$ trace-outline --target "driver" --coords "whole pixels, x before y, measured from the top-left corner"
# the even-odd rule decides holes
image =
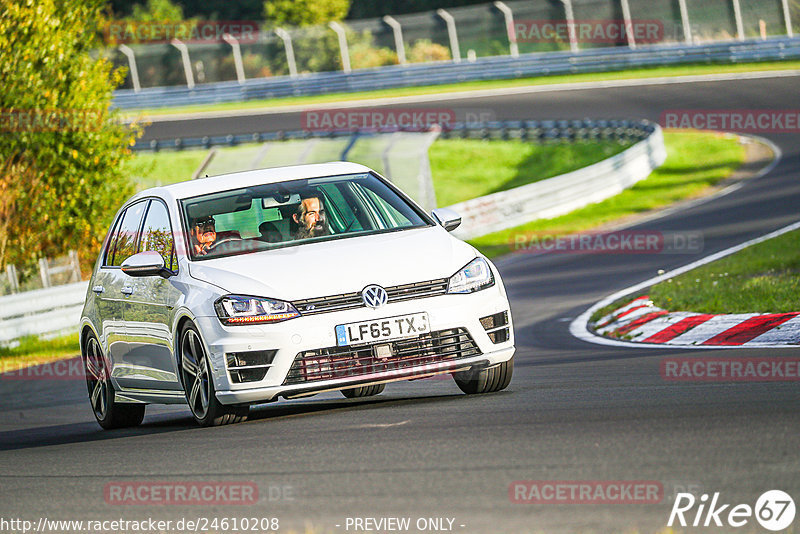
[[[192,244],[195,255],[206,255],[214,243],[217,237],[215,229],[215,219],[211,216],[196,219],[193,225],[192,234]]]
[[[308,196],[304,196],[301,201],[292,217],[293,220],[298,226],[293,235],[293,239],[301,239],[329,235],[330,231],[327,224],[325,210],[321,199],[319,195],[311,192]]]

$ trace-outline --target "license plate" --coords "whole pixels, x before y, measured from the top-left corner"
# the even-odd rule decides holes
[[[384,341],[419,335],[428,332],[430,328],[427,312],[420,312],[401,316],[352,323],[336,326],[335,330],[338,346]]]

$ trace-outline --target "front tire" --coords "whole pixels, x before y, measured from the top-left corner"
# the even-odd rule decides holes
[[[505,389],[510,383],[513,373],[513,355],[512,358],[505,362],[489,368],[479,369],[471,369],[467,371],[453,373],[454,379],[458,387],[466,394],[478,394],[496,392]]]
[[[105,430],[137,426],[143,421],[145,410],[145,404],[120,403],[115,401],[115,391],[110,380],[110,374],[99,343],[94,334],[90,334],[84,343],[82,357],[84,364],[89,399],[93,412],[98,423]]]
[[[340,390],[344,397],[349,398],[360,398],[374,396],[379,394],[385,390],[385,384],[377,384],[375,385],[358,387]]]
[[[181,331],[180,343],[181,365],[181,375],[186,398],[195,421],[203,427],[216,426],[241,422],[247,419],[250,406],[227,406],[220,403],[216,397],[209,360],[202,341],[196,327],[188,323]]]

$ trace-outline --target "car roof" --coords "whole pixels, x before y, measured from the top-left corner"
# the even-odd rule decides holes
[[[200,195],[269,183],[275,183],[293,180],[357,173],[370,172],[368,167],[355,163],[338,161],[332,162],[260,169],[226,174],[193,180],[189,180],[169,185],[142,190],[133,197],[131,201],[144,197],[157,196],[164,198],[183,199]]]

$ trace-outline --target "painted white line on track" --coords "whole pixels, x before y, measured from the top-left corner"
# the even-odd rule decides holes
[[[355,428],[363,429],[364,428],[387,428],[405,425],[411,421],[409,420],[405,420],[400,422],[394,423],[380,423],[364,424],[356,426]]]
[[[596,89],[710,82],[776,78],[800,76],[800,69],[787,70],[676,76],[671,76],[569,83],[461,91],[396,97],[370,98],[337,102],[315,103],[304,105],[292,105],[276,107],[255,108],[221,111],[211,111],[162,115],[143,115],[143,118],[153,123],[203,119],[236,117],[279,114],[325,109],[345,109],[369,106],[386,106],[400,104],[420,103],[514,95]],[[136,114],[136,110],[119,110],[129,117]]]

